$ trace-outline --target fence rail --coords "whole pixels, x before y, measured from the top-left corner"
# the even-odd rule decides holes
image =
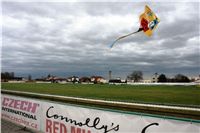
[[[176,83],[178,82],[172,83],[148,83],[134,82],[127,82],[127,84],[132,85],[167,85],[172,86],[176,85],[189,86],[196,85],[200,85],[200,81],[199,83],[194,82],[186,83]]]

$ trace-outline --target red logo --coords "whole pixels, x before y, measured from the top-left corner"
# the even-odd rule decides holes
[[[142,26],[144,32],[146,32],[148,29],[149,31],[148,22],[146,19],[142,18],[141,22],[141,26]]]

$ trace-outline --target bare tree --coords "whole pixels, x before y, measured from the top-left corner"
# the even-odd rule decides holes
[[[128,74],[127,79],[130,80],[134,80],[134,82],[137,82],[143,79],[143,75],[142,71],[133,71],[129,76]]]

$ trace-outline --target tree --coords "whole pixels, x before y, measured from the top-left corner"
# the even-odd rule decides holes
[[[190,82],[189,78],[186,76],[182,74],[177,74],[176,76],[175,74],[174,80],[175,78],[175,82]]]
[[[10,79],[10,75],[9,72],[5,72],[4,75],[5,73],[5,79]]]
[[[1,81],[5,82],[6,80],[5,73],[1,73]]]
[[[5,79],[5,73],[1,73],[1,79]]]
[[[158,78],[158,82],[167,82],[167,79],[165,75],[163,74],[161,74]]]
[[[15,76],[14,72],[3,72],[5,73],[1,73],[1,79],[3,79],[3,81],[7,81],[14,78],[14,74]]]
[[[134,82],[137,82],[143,79],[143,75],[142,71],[133,71],[132,74],[128,75],[127,78],[128,79],[130,80],[134,80]]]
[[[52,75],[48,74],[47,78],[50,78],[51,76]]]

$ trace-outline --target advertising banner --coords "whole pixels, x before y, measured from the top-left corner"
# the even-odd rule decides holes
[[[17,123],[22,124],[22,123],[12,119],[22,119],[24,121],[37,124],[37,128],[34,128],[41,131],[45,133],[200,133],[200,123],[196,122],[190,122],[176,119],[172,119],[162,118],[144,115],[139,115],[131,113],[122,113],[122,112],[102,110],[94,108],[89,108],[78,106],[48,101],[41,101],[39,102],[36,100],[5,95],[3,93],[2,98],[2,117],[8,119],[8,118],[13,121]],[[22,115],[22,113],[18,113],[16,115],[15,111],[25,112],[28,115]],[[25,123],[24,126],[28,126]]]
[[[158,118],[148,116],[144,116],[114,112],[105,111],[93,109],[84,108],[80,107],[66,105],[52,104],[47,104],[43,105],[44,110],[42,114],[44,114],[43,118],[45,125],[42,126],[42,130],[48,133],[200,133],[200,123],[194,123],[168,119]]]
[[[1,117],[8,120],[20,125],[36,130],[40,130],[40,122],[42,118],[40,117],[41,115],[41,103],[38,101],[25,98],[1,94]]]

